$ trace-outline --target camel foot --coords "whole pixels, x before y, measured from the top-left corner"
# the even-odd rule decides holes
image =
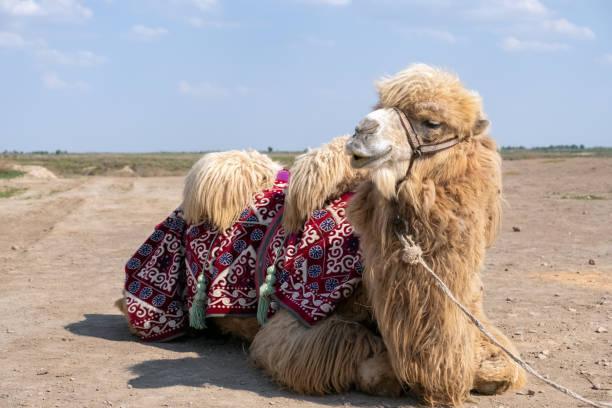
[[[357,369],[357,388],[364,392],[372,395],[388,397],[397,397],[401,395],[403,390],[401,385],[395,376],[388,357],[388,353],[383,353],[363,361],[359,365]]]
[[[492,353],[487,360],[482,361],[477,373],[474,383],[474,390],[481,394],[487,395],[500,394],[511,388],[521,388],[526,382],[526,378],[524,370],[500,352]]]

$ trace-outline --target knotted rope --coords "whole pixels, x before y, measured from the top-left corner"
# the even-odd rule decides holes
[[[520,366],[528,372],[547,384],[560,391],[578,400],[597,408],[603,408],[612,407],[612,403],[596,402],[588,399],[580,395],[572,390],[544,377],[523,360],[515,355],[496,339],[473,314],[472,314],[456,299],[450,290],[422,258],[422,250],[414,241],[411,235],[403,233],[395,232],[403,246],[402,255],[402,260],[407,263],[413,265],[419,264],[423,266],[435,280],[438,285],[454,304],[458,306],[459,308],[485,336],[501,349],[507,355]]]

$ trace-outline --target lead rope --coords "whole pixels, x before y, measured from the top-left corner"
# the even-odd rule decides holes
[[[597,408],[601,408],[612,407],[612,403],[596,402],[588,399],[580,395],[572,390],[544,377],[534,369],[530,365],[514,354],[503,345],[485,328],[483,324],[462,305],[454,296],[450,290],[422,258],[422,250],[414,241],[411,235],[403,234],[396,231],[396,234],[404,247],[402,257],[403,261],[412,265],[421,264],[435,280],[438,285],[442,290],[450,299],[476,326],[482,333],[514,361],[528,372],[547,384],[560,391],[578,400]]]

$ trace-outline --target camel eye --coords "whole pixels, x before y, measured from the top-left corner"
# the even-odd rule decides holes
[[[427,128],[432,129],[437,129],[441,127],[443,122],[430,120],[425,120],[423,123]]]

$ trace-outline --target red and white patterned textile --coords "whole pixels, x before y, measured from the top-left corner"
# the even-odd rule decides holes
[[[197,279],[203,273],[207,290],[206,317],[231,316],[255,317],[257,310],[259,285],[264,281],[268,266],[275,264],[277,282],[268,314],[274,313],[279,305],[291,311],[306,325],[311,325],[326,317],[344,300],[351,295],[362,274],[362,265],[359,242],[345,216],[345,208],[353,193],[347,193],[332,201],[323,209],[314,211],[301,232],[286,237],[281,223],[285,192],[289,177],[288,171],[282,170],[278,175],[273,187],[255,195],[252,205],[245,209],[232,227],[223,231],[206,222],[195,225],[186,225],[180,207],[155,228],[154,232],[126,264],[125,295],[130,322],[143,341],[164,341],[184,334],[189,323],[189,309],[197,290]]]

